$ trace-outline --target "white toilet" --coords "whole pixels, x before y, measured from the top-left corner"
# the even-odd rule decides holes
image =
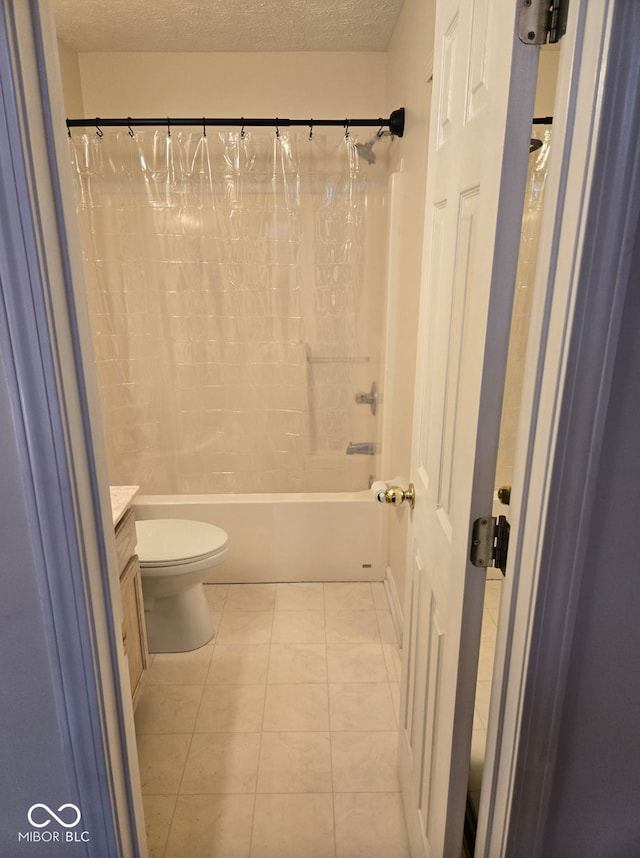
[[[228,553],[228,534],[220,528],[204,522],[177,519],[137,520],[137,552],[140,564],[149,651],[153,653],[189,651],[201,647],[213,637],[215,629],[202,584],[212,568],[220,563]]]

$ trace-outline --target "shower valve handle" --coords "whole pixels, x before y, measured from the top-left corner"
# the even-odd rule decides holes
[[[371,388],[369,392],[359,392],[355,394],[355,402],[358,404],[365,404],[370,406],[372,415],[376,415],[378,400],[377,386],[375,381],[371,383]]]

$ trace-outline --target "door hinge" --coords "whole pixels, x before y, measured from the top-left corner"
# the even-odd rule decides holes
[[[569,0],[517,0],[519,6],[518,23],[518,35],[521,42],[531,45],[555,44],[566,34]]]
[[[473,525],[470,556],[470,561],[474,566],[483,567],[489,567],[493,566],[500,569],[505,576],[509,540],[510,526],[506,517],[501,515],[497,517],[484,517],[476,519]]]

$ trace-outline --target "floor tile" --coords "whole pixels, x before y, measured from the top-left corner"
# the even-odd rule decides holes
[[[384,582],[371,582],[371,588],[374,605],[375,610],[384,611],[389,611],[389,605],[386,593]]]
[[[350,610],[374,610],[374,603],[370,583],[351,582],[347,583],[324,583],[325,610],[329,611]]]
[[[327,643],[380,643],[379,629],[375,611],[327,611],[325,615],[326,619],[326,637]]]
[[[469,777],[469,792],[480,791],[483,770],[486,744],[487,735],[487,731],[483,729],[474,729],[472,735],[472,740],[470,764]]]
[[[269,662],[268,683],[327,683],[326,646],[323,644],[291,644],[272,644]]]
[[[225,611],[219,623],[215,642],[222,644],[265,644],[270,642],[273,619],[273,613],[269,611]]]
[[[235,732],[257,732],[261,730],[264,707],[265,685],[206,685],[195,725],[194,733]]]
[[[487,581],[485,587],[485,598],[484,603],[486,608],[490,610],[495,610],[499,608],[502,590],[502,581],[497,580],[495,581]]]
[[[401,697],[401,686],[399,682],[397,683],[390,683],[390,690],[396,718],[396,722],[399,727],[400,723]]]
[[[224,611],[268,611],[273,610],[275,602],[276,584],[232,584],[229,588],[224,605]]]
[[[135,713],[136,732],[141,733],[188,733],[193,731],[203,689],[202,685],[193,686],[185,685],[170,686],[166,685],[158,686],[149,685],[145,687]]]
[[[354,730],[358,731],[375,730],[389,731],[397,729],[396,717],[388,683],[344,683],[329,685],[330,722],[332,731]]]
[[[148,858],[163,858],[164,855],[177,796],[173,795],[143,795],[143,802],[148,851]]]
[[[325,643],[325,616],[323,611],[275,611],[273,624],[272,643]]]
[[[494,609],[488,608],[487,607],[486,611],[492,619],[496,625],[496,628],[499,622],[499,608]]]
[[[388,678],[382,646],[378,644],[327,644],[327,653],[328,677],[330,682],[385,682]]]
[[[486,609],[483,614],[481,633],[481,640],[486,641],[491,641],[495,642],[497,637],[497,626],[495,621]]]
[[[146,678],[146,683],[152,685],[203,685],[206,679],[213,650],[212,646],[205,646],[190,652],[182,653],[159,653],[155,655],[152,665],[148,671]]]
[[[397,769],[397,747],[398,741],[397,732],[357,732],[331,732],[332,751],[333,783],[335,792],[396,792],[400,788]]]
[[[203,795],[185,796],[178,796],[166,852],[164,858],[249,858],[250,852],[251,827],[254,808],[254,795]]]
[[[336,858],[410,858],[409,848],[400,793],[353,793],[351,794],[336,794],[334,798],[335,814]]]
[[[495,650],[495,643],[492,641],[481,641],[480,645],[477,681],[492,681]]]
[[[484,728],[488,727],[490,699],[492,683],[490,679],[483,681],[478,681],[476,685],[476,690],[475,707]]]
[[[257,795],[256,799],[251,858],[335,858],[333,815],[333,800],[330,794],[300,794],[296,795]]]
[[[276,594],[275,611],[282,611],[324,610],[324,585],[320,583],[279,583],[276,588]]]
[[[469,779],[469,794],[473,804],[479,802],[480,786],[484,762],[486,739],[486,729],[488,725],[491,690],[501,595],[503,584],[501,580],[488,580],[486,584],[476,689],[471,761]]]
[[[211,585],[205,584],[204,587],[205,595],[209,606],[211,610],[218,613],[222,612],[228,591],[230,585],[226,584]]]
[[[258,774],[257,793],[319,793],[332,791],[330,736],[328,732],[286,732],[270,733],[263,733]]]
[[[249,644],[227,644],[217,643],[214,649],[206,680],[207,684],[265,684],[267,678],[270,646],[266,644],[259,645]]]
[[[327,686],[323,684],[291,684],[289,685],[267,685],[263,726],[263,731],[276,732],[301,731],[305,732],[329,730],[328,697]]]
[[[192,737],[190,734],[143,734],[138,737],[137,744],[140,775],[143,794],[174,794],[178,793],[186,760]]]
[[[384,643],[391,644],[397,644],[397,636],[395,627],[390,611],[377,611],[376,616],[378,624],[380,636],[380,640]]]
[[[382,858],[409,858],[397,776],[397,729],[400,694],[401,659],[383,582],[265,584],[261,585],[205,585],[205,593],[218,629],[213,643],[191,653],[154,655],[136,714],[138,749],[150,858]],[[476,712],[483,713],[484,699],[484,688],[478,687]],[[478,714],[476,733],[485,728]]]
[[[400,648],[395,644],[383,644],[383,652],[387,669],[388,677],[390,682],[400,682],[402,666]]]
[[[254,793],[256,784],[260,742],[260,733],[216,733],[212,734],[194,734],[187,759],[180,791],[181,794],[234,793]]]

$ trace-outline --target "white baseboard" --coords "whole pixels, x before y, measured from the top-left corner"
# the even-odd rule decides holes
[[[403,632],[403,611],[400,602],[395,582],[391,568],[387,565],[384,584],[392,618],[394,625],[399,646],[402,648]]]

